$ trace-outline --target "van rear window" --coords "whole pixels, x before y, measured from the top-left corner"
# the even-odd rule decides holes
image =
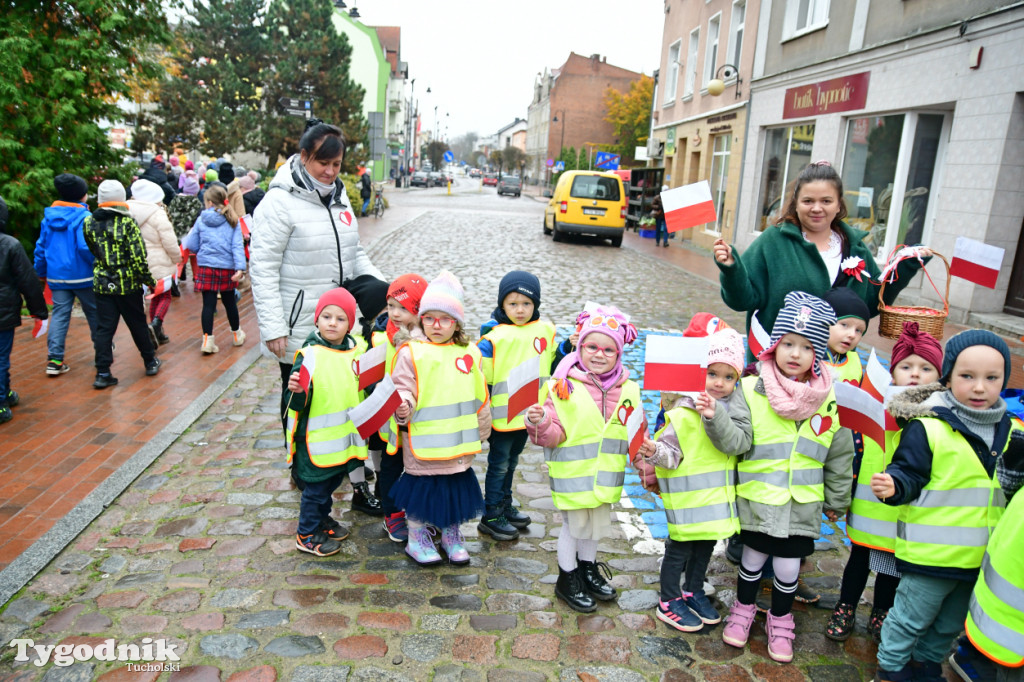
[[[577,198],[616,201],[620,201],[619,184],[618,179],[599,176],[580,175],[574,178],[570,192],[571,196]]]

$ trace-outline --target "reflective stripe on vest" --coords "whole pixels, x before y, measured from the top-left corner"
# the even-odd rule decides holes
[[[715,448],[706,434],[700,415],[693,409],[681,407],[666,412],[666,427],[672,427],[684,453],[683,459],[676,469],[655,467],[671,539],[678,541],[717,540],[739,533],[739,523],[735,501],[736,469],[736,457],[726,455]]]
[[[895,547],[896,522],[900,508],[883,503],[870,490],[870,480],[873,475],[883,471],[899,443],[900,431],[887,431],[885,434],[886,452],[873,440],[865,437],[863,441],[864,452],[847,519],[847,532],[851,542],[864,546],[892,553]]]
[[[922,417],[917,420],[924,426],[932,456],[930,479],[917,498],[899,508],[895,552],[897,558],[917,565],[969,569],[980,567],[990,535],[1005,508],[1005,499],[994,476],[989,475],[969,442],[944,421],[931,417]]]
[[[487,403],[487,392],[483,373],[480,368],[480,354],[475,345],[434,344],[423,341],[416,340],[408,342],[417,381],[417,405],[410,418],[407,447],[413,456],[422,460],[448,460],[480,452],[482,448],[479,438],[478,413]],[[469,362],[473,363],[468,372],[461,371]],[[463,360],[468,354],[470,362]]]
[[[305,446],[311,462],[314,466],[322,468],[337,466],[354,458],[367,459],[367,446],[349,417],[349,409],[362,401],[362,392],[358,390],[358,378],[352,370],[353,361],[362,353],[357,349],[342,351],[320,346],[308,346],[297,351],[296,359],[309,353],[315,353],[314,371],[311,383],[313,387],[305,426]],[[288,421],[289,425],[288,436],[289,454],[294,453],[297,423],[297,412],[289,410]]]
[[[798,503],[811,503],[824,501],[824,465],[834,436],[840,427],[835,405],[835,396],[831,389],[816,413],[798,426],[794,421],[780,417],[772,409],[766,396],[754,390],[760,377],[752,376],[740,380],[751,413],[754,435],[752,448],[737,464],[738,475],[737,496],[767,505],[779,506],[787,504],[791,499]]]
[[[623,385],[619,401],[606,421],[583,382],[570,378],[574,389],[567,400],[555,398],[553,402],[558,419],[566,428],[566,440],[557,447],[544,449],[554,506],[561,510],[594,508],[604,503],[617,502],[621,497],[627,457],[626,429],[617,416],[619,407],[627,402],[636,409],[643,409],[638,384],[629,380]],[[541,398],[542,405],[553,385],[550,381],[543,386]]]
[[[491,387],[492,429],[499,431],[521,430],[525,428],[525,417],[523,412],[508,421],[508,386],[507,379],[511,371],[530,358],[540,355],[540,387],[546,383],[555,352],[555,328],[550,322],[538,320],[523,325],[500,324],[490,329],[481,340],[489,340],[492,346],[492,358],[483,360],[487,382]]]

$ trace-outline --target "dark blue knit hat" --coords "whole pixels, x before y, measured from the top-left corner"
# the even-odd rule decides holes
[[[771,334],[771,345],[762,355],[773,353],[780,339],[788,333],[795,333],[808,339],[812,344],[817,358],[822,360],[827,352],[831,326],[836,325],[836,316],[831,306],[823,300],[806,292],[797,291],[786,294],[784,301],[784,305],[776,317]]]
[[[948,339],[945,346],[942,367],[941,383],[948,385],[950,377],[958,355],[968,347],[982,345],[990,347],[1001,353],[1004,359],[1004,374],[1002,388],[1006,388],[1011,372],[1011,360],[1009,348],[1003,339],[991,331],[979,329],[968,329],[957,334]]]
[[[498,302],[498,307],[501,308],[507,295],[511,293],[519,293],[529,298],[533,301],[535,308],[539,308],[541,301],[541,287],[539,279],[530,272],[515,270],[507,273],[502,279],[499,285]]]

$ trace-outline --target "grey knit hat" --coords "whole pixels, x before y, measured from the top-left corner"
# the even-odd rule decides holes
[[[783,308],[778,312],[771,334],[771,345],[762,355],[774,353],[779,340],[788,333],[798,334],[808,339],[813,345],[816,357],[820,359],[824,358],[828,348],[829,328],[837,323],[835,312],[831,306],[822,299],[802,291],[789,292],[785,297]]]
[[[1011,360],[1009,348],[1003,339],[991,331],[979,329],[968,329],[957,334],[948,339],[945,346],[942,367],[941,382],[947,386],[958,355],[970,346],[981,345],[990,347],[998,351],[1004,357],[1004,373],[1002,389],[1006,389],[1011,373]]]

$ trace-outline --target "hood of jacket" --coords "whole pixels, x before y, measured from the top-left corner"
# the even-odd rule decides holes
[[[936,394],[947,390],[940,382],[933,383],[910,387],[892,397],[887,406],[887,411],[900,422],[905,422],[915,418],[924,417],[934,417],[938,416],[935,408],[941,405]]]
[[[161,206],[154,203],[130,199],[127,203],[132,216],[140,226],[147,221],[157,210],[161,210]]]
[[[127,204],[123,202],[110,202],[109,204],[100,207],[92,213],[93,218],[99,222],[113,219],[118,216],[130,217],[130,213]]]
[[[212,208],[207,208],[202,211],[199,218],[205,226],[213,228],[224,226],[231,227],[224,215]]]
[[[270,190],[276,187],[283,189],[312,203],[323,205],[320,196],[314,187],[307,181],[305,172],[301,165],[300,155],[296,154],[291,157],[278,170],[269,186]],[[347,204],[345,188],[340,178],[335,180],[333,193],[331,197],[331,204]]]
[[[66,231],[81,224],[89,214],[89,210],[85,205],[68,202],[59,201],[44,209],[44,219],[51,230],[56,231]]]

